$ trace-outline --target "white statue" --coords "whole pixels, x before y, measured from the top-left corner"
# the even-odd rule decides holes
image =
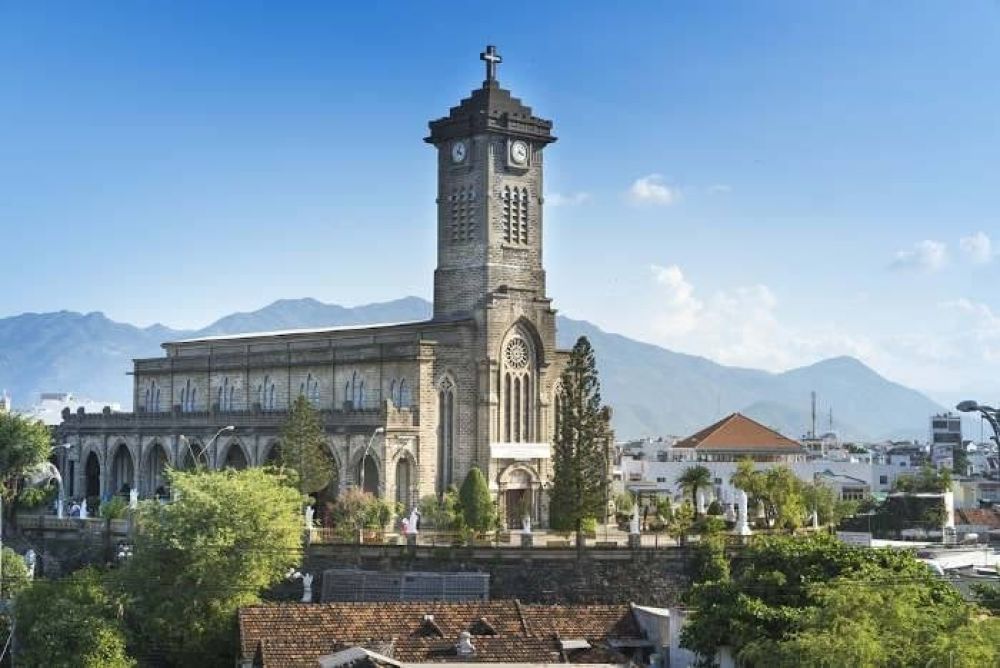
[[[129,508],[134,511],[138,505],[139,494],[137,489],[134,488],[129,491]]]
[[[633,507],[633,512],[630,523],[630,534],[635,535],[640,534],[640,523],[638,502]]]
[[[752,534],[748,520],[748,496],[744,490],[737,490],[738,504],[739,508],[736,525],[734,532],[738,535],[743,536],[748,536]]]
[[[82,519],[88,519],[87,500],[88,499],[84,498],[80,506],[80,510],[79,517]]]
[[[409,522],[408,518],[402,518],[401,523],[402,533],[405,535],[409,534]]]
[[[705,493],[703,489],[698,489],[696,495],[696,511],[698,515],[702,515],[706,514],[706,510]]]
[[[532,534],[532,524],[530,515],[525,515],[522,519],[522,529],[523,533],[528,534]]]
[[[819,527],[818,511],[815,509],[813,509],[811,519],[813,529],[818,529]]]
[[[27,570],[27,575],[29,579],[33,579],[35,574],[36,562],[37,557],[35,551],[29,548],[24,555],[24,559]]]
[[[302,574],[303,590],[303,594],[301,600],[302,603],[312,603],[312,585],[314,576],[309,573]]]
[[[419,512],[417,508],[413,507],[409,518],[408,527],[408,533],[414,535],[418,533]]]

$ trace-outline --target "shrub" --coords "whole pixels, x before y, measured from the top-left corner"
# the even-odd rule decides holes
[[[116,496],[101,504],[99,510],[99,516],[106,520],[112,520],[121,519],[125,517],[129,509],[129,503],[122,496]]]

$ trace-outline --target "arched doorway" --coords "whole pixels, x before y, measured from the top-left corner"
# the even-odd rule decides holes
[[[530,473],[523,469],[516,469],[510,473],[508,480],[504,487],[504,508],[507,527],[511,529],[521,528],[523,516],[530,516],[535,521],[534,499],[532,477]]]
[[[86,460],[84,471],[85,476],[84,487],[85,498],[92,499],[99,499],[101,491],[100,488],[100,462],[95,452],[90,452]]]
[[[281,463],[281,445],[279,441],[272,441],[268,447],[266,455],[263,462],[263,465],[268,466],[279,466]]]
[[[379,472],[378,465],[375,459],[371,454],[367,454],[359,464],[358,473],[359,485],[363,491],[374,496],[379,496]]]
[[[178,443],[179,453],[180,469],[185,470],[193,470],[196,466],[208,467],[208,456],[204,446],[200,441],[194,440],[189,440],[185,437],[181,436]]]
[[[326,526],[332,508],[339,496],[340,486],[340,475],[335,461],[334,460],[331,472],[331,477],[329,482],[325,487],[314,494],[315,500],[315,507],[321,523]]]
[[[411,490],[412,484],[412,464],[409,457],[401,457],[398,461],[396,465],[395,486],[396,484],[396,501],[402,505],[405,509],[409,509],[413,502]]]
[[[169,463],[166,451],[161,443],[157,442],[152,447],[147,456],[146,467],[144,474],[146,483],[145,496],[168,497],[166,474],[166,469]]]
[[[223,468],[244,469],[248,467],[248,461],[245,453],[241,445],[237,442],[233,442],[229,446],[223,466]]]
[[[110,473],[110,485],[108,492],[112,494],[128,496],[134,484],[135,475],[134,477],[135,468],[132,456],[130,450],[124,443],[120,443],[116,449],[112,461]]]

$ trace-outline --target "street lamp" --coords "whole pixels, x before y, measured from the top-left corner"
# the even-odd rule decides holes
[[[235,431],[236,427],[232,425],[228,425],[218,430],[215,434],[200,451],[205,460],[206,468],[208,464],[208,451],[221,434]],[[190,442],[188,438],[184,435],[180,435],[179,439],[186,447],[196,467],[200,458],[196,457]]]
[[[370,450],[374,440],[377,435],[385,433],[385,427],[376,427],[373,431],[363,452],[360,462],[360,468],[359,483],[360,490],[363,495],[365,491],[364,487],[366,462]],[[359,544],[363,544],[364,520],[363,514],[360,518],[358,530],[358,540]]]
[[[992,439],[1000,448],[1000,424],[997,419],[1000,418],[1000,411],[992,406],[980,404],[973,400],[965,400],[956,405],[956,409],[960,412],[972,413],[977,412],[981,414],[989,423],[993,431]]]
[[[362,455],[360,471],[360,488],[362,492],[364,492],[365,470],[366,468],[365,463],[374,440],[377,435],[385,433],[385,427],[377,427],[372,433]]]

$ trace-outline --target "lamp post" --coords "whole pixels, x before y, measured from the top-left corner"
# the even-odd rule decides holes
[[[208,463],[208,451],[221,434],[235,431],[236,427],[232,425],[228,425],[218,430],[201,451],[201,454],[205,460],[206,468]],[[197,467],[200,458],[196,457],[189,440],[185,435],[180,435],[179,439],[186,447],[193,461]]]
[[[377,427],[372,433],[362,455],[361,461],[359,486],[362,492],[364,492],[365,472],[365,463],[374,440],[377,435],[385,433],[385,427]]]
[[[981,414],[989,423],[993,431],[992,441],[1000,448],[1000,411],[992,406],[984,405],[972,400],[965,400],[956,405],[956,409],[960,412],[972,413],[977,412]]]
[[[373,431],[367,443],[362,455],[360,462],[359,487],[360,491],[364,494],[365,471],[367,458],[374,440],[377,435],[385,433],[385,427],[376,427]],[[358,529],[359,545],[363,543],[364,518],[362,514],[360,520]]]

